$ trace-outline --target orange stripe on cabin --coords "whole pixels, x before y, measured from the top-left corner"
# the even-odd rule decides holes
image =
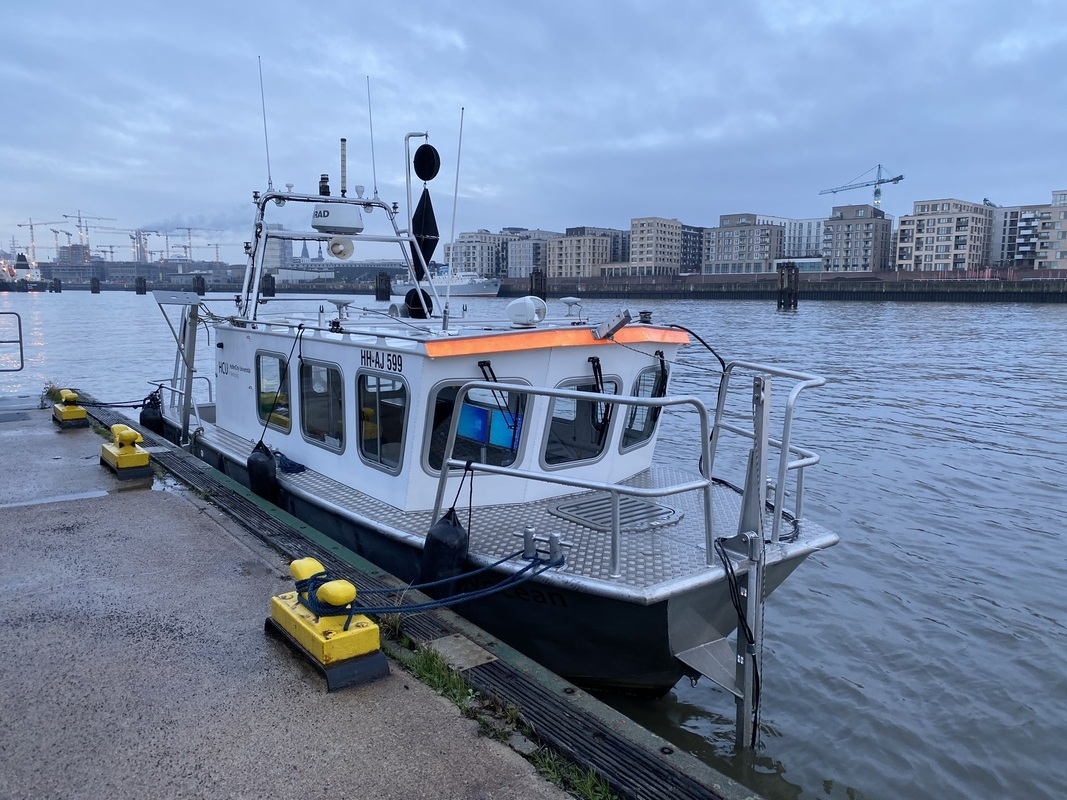
[[[432,340],[425,343],[427,355],[431,358],[552,348],[612,344],[612,339],[596,340],[589,328],[557,328],[527,332]],[[622,328],[613,337],[614,341],[625,344],[632,344],[644,342],[682,344],[689,344],[689,335],[679,330],[669,330],[644,326]]]

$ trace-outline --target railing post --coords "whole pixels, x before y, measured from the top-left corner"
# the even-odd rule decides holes
[[[187,305],[186,327],[182,351],[185,366],[181,418],[181,431],[180,446],[188,445],[189,422],[191,410],[192,394],[192,385],[195,369],[195,346],[198,323],[198,306],[194,304]]]
[[[610,493],[611,501],[612,523],[611,558],[610,577],[617,578],[621,576],[621,543],[620,498],[617,490]]]
[[[763,593],[765,558],[765,546],[762,534],[750,532],[742,535],[747,538],[749,564],[747,573],[740,578],[740,591],[746,602],[745,619],[739,621],[736,650],[736,684],[740,690],[740,695],[736,697],[737,708],[735,742],[739,748],[754,747],[757,721],[755,717],[758,663],[756,654],[762,651],[762,633]]]

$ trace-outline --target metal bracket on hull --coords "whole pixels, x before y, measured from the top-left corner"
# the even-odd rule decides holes
[[[736,682],[736,657],[734,646],[724,637],[676,654],[677,658],[690,667],[739,698],[743,696]]]

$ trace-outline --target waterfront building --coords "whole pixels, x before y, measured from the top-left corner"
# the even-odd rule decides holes
[[[832,206],[831,215],[823,224],[822,260],[824,272],[870,272],[890,269],[892,264],[892,219],[887,217],[881,209],[869,204]]]
[[[681,270],[683,226],[678,220],[658,217],[644,217],[631,219],[630,238],[630,274],[639,276],[646,275],[665,275],[676,274]]]
[[[821,256],[815,256],[811,257],[806,257],[794,258],[790,257],[775,259],[772,265],[772,269],[776,272],[781,265],[788,263],[795,264],[800,273],[820,273],[823,268],[823,262]]]
[[[547,251],[546,242],[550,239],[561,237],[561,233],[536,229],[538,230],[526,230],[520,234],[521,238],[507,242],[507,274],[509,278],[528,278],[534,269],[539,269],[543,272],[547,272]]]
[[[600,234],[558,236],[546,241],[546,274],[548,278],[580,278],[600,275],[602,265],[609,263],[611,254],[611,237]]]
[[[679,269],[681,273],[700,273],[703,265],[704,228],[690,225],[682,224],[681,229],[681,247]]]
[[[265,274],[276,274],[282,269],[289,267],[293,260],[293,241],[279,238],[269,238],[267,248],[264,252],[263,262]],[[282,230],[284,226],[277,224],[267,224],[268,229]],[[179,268],[180,273],[186,271]],[[176,259],[169,259],[176,262]]]
[[[900,218],[895,265],[897,271],[937,272],[977,270],[990,264],[994,209],[991,205],[946,198],[945,199],[916,201],[913,205],[913,213]]]
[[[703,270],[704,274],[743,274],[773,272],[775,259],[784,257],[785,226],[776,221],[750,213],[720,215],[718,227],[704,229]]]
[[[784,228],[783,257],[787,259],[802,259],[822,256],[822,242],[826,217],[798,219],[770,216],[757,215],[757,224],[775,224],[780,225]]]
[[[1051,269],[1067,269],[1067,191],[1055,191],[1049,204],[1000,207],[994,208],[990,261],[992,265],[1022,268]]]
[[[454,272],[474,271],[481,276],[502,278],[508,276],[508,243],[522,239],[521,235],[527,229],[517,228],[504,228],[501,232],[495,234],[483,229],[476,232],[461,233],[452,245],[446,245],[444,254],[446,262]]]
[[[565,235],[570,236],[581,236],[596,235],[609,237],[611,250],[610,262],[626,262],[630,261],[631,229],[618,229],[589,226],[567,227]]]

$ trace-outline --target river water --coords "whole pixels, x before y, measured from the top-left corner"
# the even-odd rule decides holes
[[[749,758],[733,755],[733,699],[707,682],[683,683],[656,702],[607,698],[613,705],[769,798],[986,798],[1067,796],[1063,759],[1067,751],[1067,571],[1062,520],[1067,507],[1062,484],[1067,471],[1067,306],[915,304],[805,303],[796,311],[778,312],[770,302],[638,301],[630,310],[651,309],[657,322],[681,322],[696,331],[724,357],[766,361],[826,376],[829,384],[803,400],[794,440],[820,453],[823,463],[808,472],[806,516],[841,534],[841,544],[811,558],[767,601],[760,746]],[[103,401],[141,400],[151,388],[148,381],[169,376],[173,359],[172,336],[152,296],[67,291],[59,295],[0,293],[0,310],[20,313],[26,342],[26,369],[0,375],[0,393],[38,393],[46,381],[83,388]],[[673,385],[675,391],[702,391],[709,400],[715,376],[699,371]],[[691,431],[666,428],[657,456],[665,460]],[[617,310],[615,301],[587,301],[584,309],[596,319]],[[707,369],[713,360],[693,346],[679,359]],[[9,347],[0,351],[0,366],[11,361]],[[495,301],[469,300],[472,311]]]

